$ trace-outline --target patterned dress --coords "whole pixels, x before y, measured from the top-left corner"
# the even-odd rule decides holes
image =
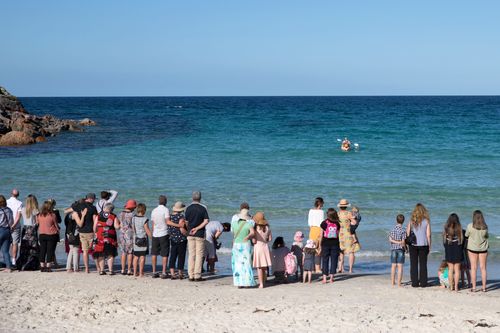
[[[340,245],[340,249],[346,254],[350,253],[354,253],[360,250],[360,246],[359,243],[354,243],[354,238],[350,231],[350,221],[349,217],[350,213],[347,211],[342,211],[342,210],[338,212],[340,226],[341,226],[339,235]]]
[[[121,224],[120,227],[120,231],[118,240],[120,249],[122,252],[122,254],[132,254],[134,246],[133,235],[133,224],[132,220],[136,213],[127,211],[122,211],[119,216],[119,220]]]
[[[250,287],[255,286],[255,283],[252,266],[252,247],[250,241],[244,241],[243,239],[250,233],[250,229],[253,225],[251,221],[246,221],[241,220],[231,222],[231,230],[238,235],[235,235],[232,251],[232,262],[231,260],[233,275],[233,281],[235,286],[242,287]]]
[[[106,258],[111,257],[115,257],[117,254],[116,246],[117,248],[117,242],[116,231],[114,225],[116,215],[109,213],[101,212],[98,217],[96,237],[96,242],[94,245],[93,257],[96,258],[104,257]]]

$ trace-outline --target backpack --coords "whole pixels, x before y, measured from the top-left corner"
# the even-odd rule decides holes
[[[338,234],[339,232],[337,224],[334,223],[328,220],[326,220],[326,224],[327,224],[326,228],[323,233],[323,237],[329,239],[338,238]]]
[[[296,273],[297,269],[297,259],[295,255],[291,252],[285,256],[285,270],[288,275],[292,275]]]

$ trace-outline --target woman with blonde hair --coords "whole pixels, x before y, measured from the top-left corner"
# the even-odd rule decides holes
[[[431,246],[431,234],[430,219],[428,211],[423,204],[418,203],[415,207],[412,213],[410,222],[406,228],[407,238],[410,242],[409,248],[410,260],[410,269],[411,283],[412,287],[426,287],[428,282],[427,263],[427,259]]]
[[[473,212],[473,221],[467,227],[465,237],[468,237],[467,247],[469,259],[471,264],[472,292],[476,292],[477,268],[477,264],[479,260],[479,267],[480,265],[482,284],[482,291],[486,293],[487,272],[486,265],[489,245],[488,240],[489,237],[488,232],[488,228],[485,222],[483,214],[479,209]]]
[[[457,214],[452,213],[448,218],[443,231],[443,242],[445,250],[445,256],[448,267],[448,275],[450,291],[458,291],[458,286],[461,269],[461,263],[463,260],[463,247],[464,243],[463,238],[462,228]]]
[[[21,209],[22,223],[20,254],[17,264],[19,270],[39,270],[39,259],[38,230],[36,223],[36,217],[39,213],[38,200],[34,195],[30,194],[26,198],[25,203]]]

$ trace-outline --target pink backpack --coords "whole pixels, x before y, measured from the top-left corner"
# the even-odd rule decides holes
[[[328,220],[326,220],[326,225],[327,223],[326,230],[324,230],[323,237],[328,239],[337,238],[338,238],[338,235],[339,231],[336,224],[331,222]]]
[[[297,271],[297,259],[295,255],[291,252],[287,254],[285,258],[285,268],[286,274],[291,275],[295,274]]]

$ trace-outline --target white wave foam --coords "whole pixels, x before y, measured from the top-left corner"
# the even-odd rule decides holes
[[[390,251],[364,251],[362,250],[356,253],[356,257],[364,258],[377,257],[389,257],[391,253]],[[216,253],[221,254],[230,255],[232,251],[231,248],[221,247]]]
[[[232,249],[230,248],[222,247],[216,251],[218,252],[216,253],[221,254],[230,254],[232,253]]]

